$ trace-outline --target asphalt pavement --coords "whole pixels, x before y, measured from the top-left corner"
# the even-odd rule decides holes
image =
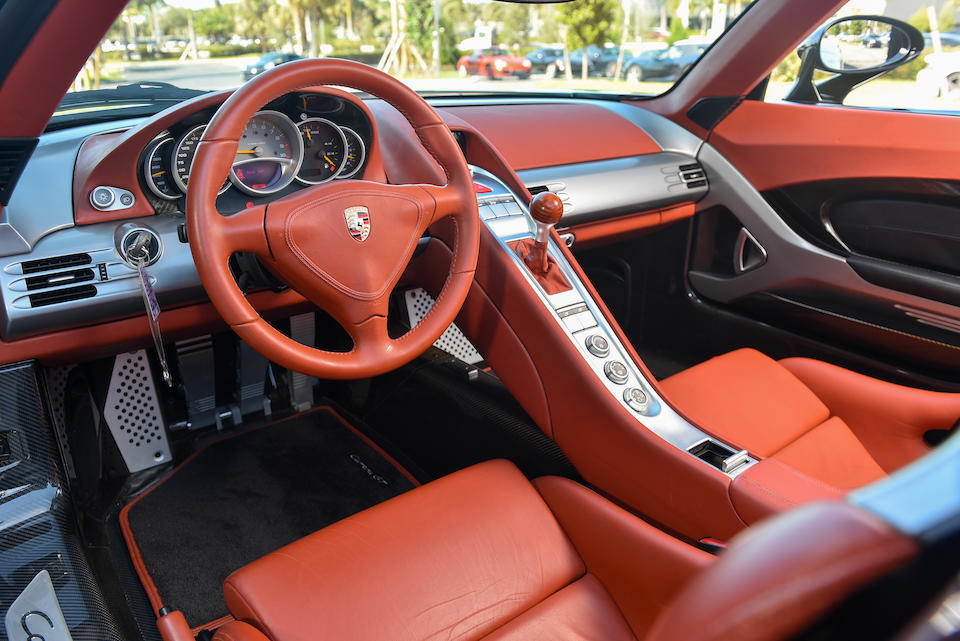
[[[102,88],[112,88],[118,85],[145,82],[167,82],[181,87],[211,91],[234,88],[243,83],[242,72],[243,68],[258,59],[254,56],[240,58],[188,60],[182,62],[175,60],[123,63],[109,67],[108,71],[114,78],[109,82],[102,82]],[[535,90],[543,79],[535,76],[525,80],[510,78],[495,80],[477,76],[464,78],[457,77],[412,79],[405,81],[417,91],[439,90],[444,91],[522,91]]]

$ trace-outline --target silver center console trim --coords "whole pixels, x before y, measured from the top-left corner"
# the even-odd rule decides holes
[[[471,167],[475,180],[493,191],[478,195],[481,217],[496,237],[501,247],[535,294],[545,306],[584,360],[616,401],[636,418],[638,424],[685,452],[707,440],[720,444],[731,451],[731,456],[723,463],[730,463],[720,470],[732,479],[757,462],[744,452],[705,433],[684,419],[660,397],[631,358],[600,310],[557,246],[551,241],[548,251],[573,289],[557,294],[548,296],[534,279],[519,257],[507,246],[507,242],[534,237],[534,224],[523,201],[494,175],[480,168]],[[600,359],[590,352],[585,339],[594,334],[600,335],[608,341],[609,355]],[[638,387],[647,397],[647,415],[641,415],[628,401],[624,391]],[[625,382],[615,383],[605,370],[605,365],[615,362],[623,364],[627,372]],[[503,215],[501,207],[520,212]],[[703,459],[690,454],[694,458],[708,465]]]

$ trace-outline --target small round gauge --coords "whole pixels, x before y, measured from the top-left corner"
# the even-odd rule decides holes
[[[365,146],[361,137],[353,130],[347,127],[340,127],[346,138],[347,146],[343,164],[336,178],[349,178],[355,175],[359,171],[363,164],[365,159]]]
[[[176,146],[172,160],[173,178],[177,186],[186,194],[191,169],[196,150],[205,129],[206,125],[200,125],[188,131],[180,140]],[[229,186],[229,180],[227,180],[218,192],[223,193]]]
[[[175,184],[171,167],[171,151],[175,143],[173,137],[165,137],[153,143],[148,149],[143,165],[144,180],[152,193],[163,199],[172,200],[179,198],[182,194]]]
[[[297,178],[300,182],[308,184],[318,184],[326,182],[337,176],[342,167],[348,142],[346,136],[337,125],[328,120],[320,118],[311,118],[299,122],[297,126],[300,132],[304,150],[303,160]]]
[[[247,124],[241,136],[231,172],[231,179],[238,188],[251,195],[262,195],[274,193],[288,186],[295,178],[300,168],[303,157],[303,145],[298,127],[285,115],[274,111],[261,111],[254,115]]]

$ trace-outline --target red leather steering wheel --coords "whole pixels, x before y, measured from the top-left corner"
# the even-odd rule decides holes
[[[267,358],[287,368],[321,378],[362,378],[393,370],[423,353],[454,320],[470,289],[479,251],[479,219],[472,178],[458,145],[438,114],[417,94],[396,79],[370,67],[341,59],[297,61],[280,66],[243,85],[221,106],[205,130],[193,161],[187,196],[187,220],[191,249],[201,281],[217,310],[239,336]],[[303,189],[271,203],[252,207],[230,216],[220,215],[215,206],[217,194],[233,163],[242,131],[251,117],[268,102],[288,92],[320,85],[334,85],[359,89],[389,102],[405,116],[423,145],[445,171],[447,185],[395,185],[356,180],[335,181]],[[353,339],[354,347],[350,352],[331,352],[309,347],[290,339],[269,325],[243,296],[228,268],[228,259],[236,251],[254,252],[277,276],[340,323]],[[427,227],[448,216],[456,229],[451,268],[433,309],[418,325],[399,338],[391,339],[387,331],[388,300]],[[352,235],[347,223],[356,207],[367,209],[370,234],[362,241]]]

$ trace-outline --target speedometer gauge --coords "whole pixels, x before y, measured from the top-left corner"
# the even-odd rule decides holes
[[[320,118],[311,118],[299,122],[297,126],[300,131],[304,150],[303,162],[297,175],[298,180],[307,184],[318,184],[328,181],[337,176],[342,166],[347,144],[347,139],[339,127],[331,121]]]
[[[253,116],[242,133],[231,173],[231,179],[240,190],[253,195],[262,195],[274,193],[288,186],[295,178],[300,168],[303,156],[303,144],[297,127],[286,115],[273,111],[261,111]]]
[[[197,147],[207,125],[199,125],[186,133],[176,146],[172,164],[174,181],[181,190],[186,194],[190,173]],[[225,181],[218,193],[223,193],[229,186],[229,181]]]

